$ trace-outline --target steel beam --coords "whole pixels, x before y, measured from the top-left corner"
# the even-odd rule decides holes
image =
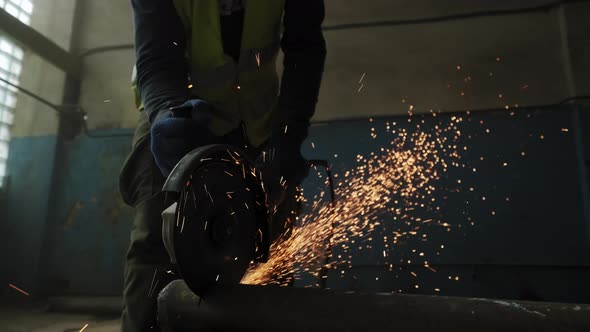
[[[234,288],[213,289],[201,298],[192,293],[183,281],[177,280],[169,284],[160,294],[158,301],[158,321],[163,332],[190,331],[233,331],[237,330],[274,331],[294,330],[301,331],[452,331],[480,332],[491,331],[590,331],[590,305],[536,302],[416,295],[386,294],[328,291],[317,289],[241,285]]]
[[[23,23],[2,9],[0,9],[0,30],[27,49],[33,52],[65,72],[70,76],[76,78],[80,78],[82,65],[80,58],[75,56],[58,45],[31,27]]]

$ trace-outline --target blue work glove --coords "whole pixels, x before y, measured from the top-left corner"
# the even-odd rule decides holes
[[[178,162],[188,153],[194,149],[202,146],[215,143],[216,137],[209,131],[208,126],[211,120],[214,108],[202,100],[195,99],[187,102],[181,106],[172,108],[164,111],[157,115],[151,127],[151,150],[157,165],[166,178]]]
[[[308,133],[308,125],[304,124],[291,124],[274,129],[270,138],[259,155],[255,162],[256,167],[261,173],[262,178],[267,198],[267,203],[271,210],[278,206],[287,198],[296,194],[296,187],[300,185],[308,174],[309,170],[307,160],[301,155],[301,146]]]

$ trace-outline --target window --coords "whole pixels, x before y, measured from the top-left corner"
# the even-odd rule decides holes
[[[18,19],[25,24],[29,25],[31,16],[33,9],[33,5],[31,0],[0,0],[0,8],[3,8],[7,12]]]
[[[1,81],[0,82],[0,188],[4,186],[4,179],[6,175],[6,166],[8,157],[10,136],[10,128],[14,119],[14,109],[17,99],[17,89]],[[0,35],[0,78],[18,86],[22,68],[23,50],[9,40]],[[0,7],[10,14],[17,18],[25,24],[29,25],[33,7],[33,3],[29,0],[0,0]]]

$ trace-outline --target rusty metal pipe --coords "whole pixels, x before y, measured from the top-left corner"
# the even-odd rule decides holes
[[[329,290],[240,285],[233,288],[219,288],[211,290],[201,298],[190,291],[183,281],[177,280],[168,285],[161,293],[158,300],[158,319],[163,332],[192,331],[232,331],[236,330],[277,331],[291,330],[304,331],[415,331],[444,330],[477,332],[490,331],[590,331],[590,305],[484,299],[417,295],[383,294],[334,291]]]

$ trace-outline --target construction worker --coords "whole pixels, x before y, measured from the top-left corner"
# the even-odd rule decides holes
[[[306,162],[300,152],[302,142],[307,136],[310,119],[314,113],[323,71],[326,49],[321,27],[324,17],[324,0],[132,0],[135,26],[136,68],[136,101],[141,113],[133,141],[133,149],[122,169],[120,183],[124,201],[137,209],[126,259],[124,283],[124,308],[122,318],[123,331],[157,331],[156,316],[156,298],[159,292],[172,278],[170,260],[162,242],[161,229],[161,213],[165,207],[161,190],[166,177],[174,166],[186,153],[199,146],[214,143],[224,143],[237,145],[257,161],[257,167],[262,171],[269,203],[278,205],[280,211],[290,211],[295,190],[286,188],[296,188],[307,174]],[[280,87],[276,66],[277,55],[281,48],[284,54],[284,66]],[[273,150],[273,161],[261,161],[261,151]],[[279,186],[280,181],[286,181],[287,186]]]

